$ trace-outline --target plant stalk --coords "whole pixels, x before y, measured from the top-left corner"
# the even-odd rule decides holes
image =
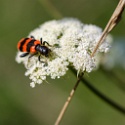
[[[77,88],[84,74],[82,72],[81,75],[79,75],[78,79],[75,85],[71,91],[64,105],[61,110],[55,123],[55,125],[59,125],[59,124],[61,121],[64,115],[64,113],[65,113],[67,108],[70,103],[72,98],[73,98],[73,94],[74,95]]]

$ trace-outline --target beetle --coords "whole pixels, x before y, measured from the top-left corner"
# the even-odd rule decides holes
[[[18,42],[17,46],[18,50],[22,51],[20,52],[25,52],[19,56],[22,57],[24,57],[30,54],[32,54],[28,57],[30,58],[35,55],[38,54],[39,54],[38,58],[39,62],[40,60],[41,55],[47,57],[48,57],[51,51],[52,50],[47,47],[52,45],[49,45],[49,43],[45,41],[42,41],[42,37],[40,40],[36,40],[34,37],[34,36],[29,37],[31,38],[23,38]],[[47,44],[48,46],[44,45]]]

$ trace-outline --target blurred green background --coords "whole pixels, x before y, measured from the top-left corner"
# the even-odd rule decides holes
[[[15,58],[17,50],[16,46],[18,41],[23,37],[26,37],[29,33],[31,31],[46,21],[58,18],[57,16],[52,14],[48,5],[50,5],[54,11],[54,7],[61,13],[63,17],[75,17],[79,19],[84,23],[92,23],[104,28],[107,22],[114,10],[119,0],[61,0],[53,0],[49,1],[43,0],[0,0],[0,65],[0,125],[53,125],[70,91],[74,85],[74,81],[76,81],[76,77],[70,71],[67,75],[62,78],[58,80],[48,80],[50,84],[37,85],[34,89],[29,86],[30,80],[24,76],[25,68],[20,63],[20,65],[15,62]],[[114,125],[125,125],[125,116],[101,100],[96,96],[87,88],[82,84],[80,84],[70,105],[61,123],[61,125]],[[107,77],[105,73],[100,70],[91,73],[88,78],[96,88],[97,88],[104,94],[120,104],[120,105],[125,106],[125,92],[120,89],[114,84],[115,80],[112,78]],[[124,42],[125,30],[125,11],[123,14],[123,18],[119,25],[112,31],[112,35],[116,38],[122,38]],[[117,67],[113,69],[121,79],[125,81],[124,77],[125,71]]]

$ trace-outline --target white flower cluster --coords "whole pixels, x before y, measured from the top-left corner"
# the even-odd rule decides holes
[[[47,76],[50,76],[52,79],[59,78],[64,75],[65,75],[68,69],[68,66],[73,66],[76,70],[84,72],[90,72],[94,69],[95,69],[97,62],[98,59],[96,55],[101,52],[107,52],[110,48],[111,39],[107,38],[99,48],[96,54],[92,59],[91,56],[90,56],[94,49],[102,32],[102,30],[98,27],[94,25],[87,25],[82,23],[78,20],[73,18],[64,18],[66,19],[49,21],[41,25],[36,29],[30,33],[28,37],[33,36],[38,40],[42,37],[43,41],[47,41],[51,46],[52,47],[48,46],[51,50],[52,51],[50,57],[45,57],[40,59],[46,63],[42,63],[38,61],[38,57],[37,55],[32,57],[32,58],[25,57],[21,58],[20,56],[22,52],[18,52],[16,57],[16,61],[19,63],[23,62],[27,70],[25,74],[25,75],[29,77],[32,81],[30,85],[34,88],[36,83],[40,84],[45,80]]]

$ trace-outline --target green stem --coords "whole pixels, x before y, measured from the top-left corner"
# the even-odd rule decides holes
[[[99,70],[110,80],[115,81],[111,83],[114,83],[118,88],[119,86],[119,90],[120,88],[124,93],[125,91],[125,80],[121,79],[119,75],[118,77],[118,73],[117,75],[113,70],[106,70],[101,66]]]
[[[121,106],[110,99],[104,95],[98,90],[93,86],[92,86],[90,82],[89,82],[84,78],[81,79],[81,80],[84,85],[89,89],[90,89],[91,93],[92,92],[101,99],[112,107],[125,115],[125,108],[121,107]],[[73,69],[71,67],[71,70],[74,74],[75,75],[78,73]]]

